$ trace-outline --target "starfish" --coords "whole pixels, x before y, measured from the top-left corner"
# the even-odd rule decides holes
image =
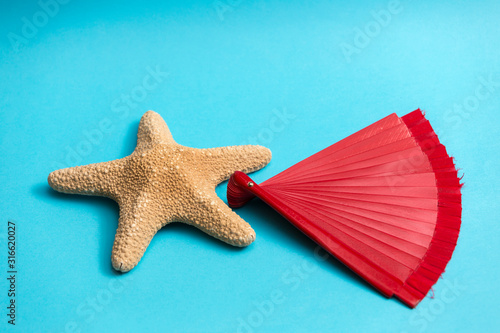
[[[137,265],[153,237],[160,228],[172,222],[183,222],[194,226],[214,237],[229,244],[240,247],[247,246],[255,240],[255,232],[248,224],[228,207],[215,193],[215,187],[236,171],[253,172],[267,165],[271,158],[271,151],[265,147],[253,145],[234,146],[206,149],[197,149],[183,146],[175,142],[167,125],[160,115],[152,111],[148,111],[143,116],[139,125],[137,147],[130,156],[109,162],[74,167],[53,171],[48,178],[49,184],[54,190],[65,193],[108,197],[116,201],[120,208],[120,215],[112,252],[112,265],[117,271],[128,272]]]

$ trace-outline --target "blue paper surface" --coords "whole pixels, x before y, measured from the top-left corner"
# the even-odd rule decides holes
[[[336,1],[114,1],[2,1],[0,7],[0,179],[0,330],[26,332],[486,332],[498,330],[499,268],[498,185],[500,85],[500,3],[496,1],[359,1],[351,3]],[[273,150],[272,163],[251,177],[260,183],[315,152],[394,112],[401,116],[419,107],[425,110],[429,120],[464,174],[462,231],[453,258],[431,294],[413,311],[394,299],[384,298],[333,258],[325,259],[314,243],[260,201],[255,201],[237,211],[257,232],[256,242],[244,249],[233,248],[189,226],[171,223],[155,236],[139,265],[128,274],[118,274],[111,268],[110,255],[118,219],[118,206],[109,199],[58,194],[50,189],[46,178],[51,171],[63,167],[101,162],[123,157],[134,151],[139,118],[149,109],[162,114],[178,143],[199,148],[244,144],[261,144]],[[15,328],[9,324],[8,235],[8,220],[16,224]],[[225,201],[226,182],[216,190]]]

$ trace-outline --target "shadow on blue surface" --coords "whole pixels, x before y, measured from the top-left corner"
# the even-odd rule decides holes
[[[305,256],[311,258],[323,269],[328,270],[332,274],[371,292],[378,297],[384,297],[374,288],[332,255],[329,255],[328,259],[324,261],[320,261],[313,255],[318,245],[270,207],[266,204],[259,200],[252,200],[246,207],[252,211],[253,217],[252,225],[256,230],[261,229],[268,229],[272,234],[272,239],[276,239],[283,243],[284,247],[292,249]],[[240,214],[245,212],[237,210]],[[321,255],[325,252],[322,250]]]
[[[121,158],[128,156],[133,153],[136,147],[137,141],[137,135],[140,121],[136,121],[132,122],[130,126],[129,126],[125,135],[123,138],[123,147],[121,151]]]
[[[111,251],[118,222],[118,207],[117,203],[110,199],[101,197],[97,197],[78,195],[70,195],[57,192],[51,189],[49,185],[45,183],[40,183],[32,186],[32,193],[34,197],[44,201],[59,200],[72,204],[80,204],[80,203],[91,206],[103,216],[99,220],[106,220],[100,223],[101,233],[100,231],[101,238],[95,246],[99,246],[99,263],[102,273],[107,276],[113,277],[121,274],[113,269],[111,263]],[[113,219],[109,218],[109,211],[110,212],[117,212],[112,215],[117,217]]]
[[[209,235],[197,228],[193,226],[184,223],[178,222],[174,222],[165,226],[158,231],[157,235],[161,235],[164,233],[168,233],[170,237],[175,237],[175,235],[184,238],[193,238],[187,243],[196,243],[204,246],[217,247],[217,250],[232,252],[238,252],[243,250],[246,248],[237,247],[230,245],[215,238]]]

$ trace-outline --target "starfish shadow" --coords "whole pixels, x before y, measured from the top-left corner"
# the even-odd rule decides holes
[[[131,155],[134,151],[136,147],[137,143],[137,135],[140,122],[136,120],[133,124],[128,127],[126,134],[125,134],[123,147],[121,152],[121,156],[123,157]]]
[[[31,187],[31,191],[36,198],[49,202],[54,200],[70,203],[75,206],[79,204],[90,206],[94,209],[99,212],[99,220],[107,220],[99,224],[99,231],[100,238],[95,245],[91,244],[91,246],[99,246],[99,263],[102,273],[109,276],[115,276],[123,274],[114,270],[111,263],[111,251],[118,223],[119,211],[117,203],[110,199],[102,197],[98,197],[79,195],[69,195],[57,192],[51,189],[49,185],[45,183],[39,183]]]
[[[211,236],[199,229],[194,226],[185,223],[179,222],[173,222],[163,227],[158,231],[157,235],[161,235],[168,232],[168,237],[179,238],[187,239],[189,243],[185,243],[188,247],[190,242],[198,245],[202,245],[208,248],[208,247],[215,248],[215,250],[222,250],[230,252],[236,252],[243,251],[246,247],[239,247],[228,244]],[[162,237],[167,237],[167,236],[159,236]]]
[[[254,199],[243,208],[235,211],[248,221],[250,221],[259,236],[258,229],[263,229],[274,237],[285,246],[292,247],[296,250],[300,251],[304,256],[312,259],[323,269],[327,269],[333,274],[339,276],[344,280],[357,285],[371,292],[376,295],[381,296],[377,290],[332,255],[330,253],[327,260],[317,259],[314,254],[318,245],[269,206],[258,199]],[[328,253],[322,249],[317,255],[323,256]],[[244,211],[247,207],[252,213],[250,214]]]

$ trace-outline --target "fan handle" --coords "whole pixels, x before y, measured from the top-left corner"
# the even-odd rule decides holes
[[[252,191],[253,187],[258,187],[254,181],[250,177],[244,173],[240,171],[236,171],[230,178],[228,184],[227,191],[227,195],[228,205],[232,208],[237,208],[241,207],[256,196]]]

